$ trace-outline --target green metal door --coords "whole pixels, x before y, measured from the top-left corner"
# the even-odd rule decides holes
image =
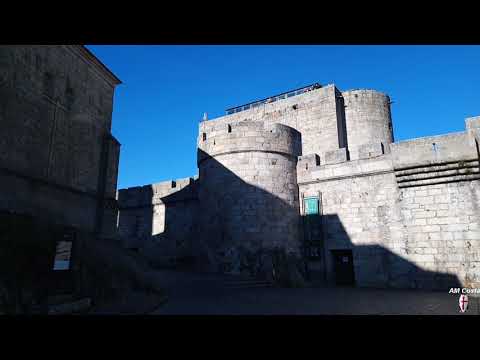
[[[322,219],[320,215],[320,205],[319,197],[308,197],[304,199],[304,214],[303,218],[304,234],[304,240],[306,255],[310,260],[318,260],[321,258],[322,234]]]
[[[305,207],[305,215],[318,215],[319,213],[319,201],[318,197],[309,197],[304,199]]]

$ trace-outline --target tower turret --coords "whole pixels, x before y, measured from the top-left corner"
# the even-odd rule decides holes
[[[394,140],[390,106],[390,96],[374,90],[350,90],[342,93],[344,99],[346,127],[347,138],[350,160],[355,160],[361,158],[362,148],[366,146],[375,147],[378,145],[385,153],[389,152],[389,145]]]
[[[213,121],[201,123],[198,141],[198,160],[200,185],[199,194],[201,209],[202,238],[209,250],[210,258],[214,266],[221,267],[222,262],[231,271],[239,271],[242,263],[253,261],[252,266],[260,265],[262,251],[272,249],[283,249],[287,253],[299,255],[299,203],[296,170],[297,158],[301,153],[301,134],[293,128],[279,124],[267,125],[261,121],[239,121],[228,124],[222,123],[217,124]]]

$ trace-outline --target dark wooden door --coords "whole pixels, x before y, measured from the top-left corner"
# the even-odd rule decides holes
[[[337,285],[344,286],[355,286],[355,280],[353,262],[352,250],[333,250],[332,253],[334,261],[335,279]]]

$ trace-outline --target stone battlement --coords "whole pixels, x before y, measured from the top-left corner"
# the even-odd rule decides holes
[[[402,141],[390,144],[394,166],[398,168],[447,162],[462,160],[477,159],[477,150],[475,144],[475,135],[478,131],[469,129],[469,131],[457,132],[443,135],[431,136]]]
[[[117,197],[120,209],[121,208],[152,206],[150,205],[164,202],[166,198],[181,191],[183,193],[179,196],[176,196],[176,201],[188,200],[196,196],[196,191],[198,176],[194,176],[194,177],[175,179],[147,185],[122,189],[117,192]],[[185,191],[187,187],[189,191]]]
[[[385,98],[389,100],[390,100],[390,98],[388,94],[379,91],[374,89],[360,88],[356,89],[352,89],[341,92],[343,96],[349,96],[353,95],[354,98],[357,98],[359,96],[375,98]],[[354,96],[357,95],[356,97]]]
[[[251,118],[252,119],[262,117],[266,114],[272,113],[278,111],[287,111],[292,109],[292,107],[301,103],[308,103],[318,98],[327,97],[335,92],[335,84],[330,84],[317,89],[316,89],[297,95],[283,99],[280,99],[271,103],[260,104],[259,106],[233,114],[226,115],[203,122],[201,122],[208,126],[214,126],[214,122],[235,121]]]
[[[368,158],[351,161],[344,161],[336,163],[324,164],[316,166],[309,166],[308,170],[300,169],[297,166],[297,175],[299,184],[314,182],[328,181],[371,174],[389,172],[393,172],[393,168],[391,158],[388,154],[385,156]],[[299,160],[299,167],[301,163]]]
[[[200,126],[200,134],[198,140],[199,155],[198,160],[200,162],[209,157],[213,157],[229,153],[255,151],[280,153],[289,156],[295,157],[301,155],[301,136],[298,131],[290,127],[280,124],[266,124],[260,121],[246,121],[244,120],[225,125],[221,128],[215,128],[215,130],[209,131]]]
[[[384,153],[389,151],[388,144],[393,141],[393,128],[391,120],[389,96],[376,90],[364,89],[358,89],[341,92],[332,84],[312,90],[302,94],[278,100],[272,103],[261,104],[256,107],[200,123],[200,136],[213,137],[228,130],[233,131],[233,124],[243,121],[250,122],[263,122],[267,124],[283,124],[298,130],[302,136],[302,154],[318,153],[321,157],[337,157],[336,153],[339,148],[348,147],[350,159],[359,159],[362,145],[379,141],[384,144]]]
[[[345,164],[346,168],[352,168],[356,166],[351,164],[355,164],[360,160],[368,160],[378,158],[386,154],[384,144],[380,142],[365,143],[357,148],[357,159],[353,160],[349,160],[349,153],[347,149],[343,148],[326,152],[320,155],[318,154],[309,154],[298,157],[297,170],[298,182],[311,181],[317,178],[311,174],[320,170],[330,175],[327,176],[333,176],[333,173],[329,170],[324,169],[331,169],[333,165]]]

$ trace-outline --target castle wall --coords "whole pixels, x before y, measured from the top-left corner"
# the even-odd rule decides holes
[[[321,166],[313,156],[302,156],[298,164],[300,197],[320,195],[323,215],[324,251],[322,267],[331,282],[334,277],[331,250],[340,249],[353,249],[356,283],[360,286],[387,286],[403,288],[442,288],[458,285],[457,281],[467,287],[480,284],[480,253],[479,210],[480,179],[478,156],[475,140],[478,136],[479,120],[475,118],[467,122],[467,132],[417,139],[391,144],[391,154],[369,153],[371,157]]]
[[[398,142],[391,145],[393,160],[396,168],[402,168],[432,164],[460,160],[458,159],[467,160],[476,159],[477,155],[474,140],[470,134],[466,131],[462,132],[447,134],[443,135],[426,137]]]
[[[150,185],[119,190],[118,194],[119,210],[119,233],[125,247],[138,249],[150,259],[179,256],[191,256],[192,242],[197,236],[196,219],[198,212],[197,184],[195,178],[186,178],[157,183]]]
[[[69,224],[81,225],[85,230],[92,231],[99,225],[100,219],[115,219],[115,195],[120,145],[110,134],[112,114],[114,87],[119,83],[93,62],[80,46],[0,46],[0,181],[4,190],[2,208],[10,211],[27,212],[39,217],[65,221]],[[110,209],[92,218],[92,211],[103,196],[110,199]],[[6,203],[12,188],[16,189],[19,200]],[[111,223],[105,229],[111,236],[116,224]],[[41,187],[42,195],[35,193]],[[83,196],[81,200],[71,201]]]
[[[321,202],[324,251],[320,270],[326,273],[329,282],[334,283],[335,274],[331,250],[352,249],[356,284],[360,286],[382,286],[387,282],[388,270],[386,264],[388,254],[385,250],[392,242],[393,230],[389,225],[389,219],[394,218],[396,214],[395,196],[396,192],[394,176],[391,171],[384,173],[372,174],[364,177],[361,173],[353,174],[353,164],[349,164],[344,167],[339,166],[332,170],[345,172],[352,171],[351,175],[341,175],[321,181],[303,185],[299,184],[301,197],[320,196]]]
[[[337,104],[336,95],[337,91],[334,85],[327,85],[327,86],[271,103],[261,105],[255,108],[217,118],[206,122],[202,125],[204,129],[215,129],[217,128],[221,130],[229,124],[244,120],[257,121],[262,121],[268,125],[272,125],[276,123],[282,124],[293,128],[299,131],[302,135],[302,154],[318,153],[322,156],[324,152],[339,149],[337,117]]]
[[[402,239],[404,249],[400,248],[399,251],[404,252],[406,258],[425,269],[431,271],[456,275],[464,286],[478,286],[480,282],[480,233],[479,229],[480,221],[479,210],[480,180],[472,181],[409,188],[400,190],[399,199],[405,232]],[[430,282],[435,282],[438,286],[444,284],[435,279],[429,279]],[[405,285],[405,279],[398,284]],[[447,287],[448,283],[442,286]],[[420,280],[416,278],[416,283]]]
[[[224,271],[241,271],[242,257],[252,256],[258,260],[263,250],[280,248],[291,254],[300,256],[298,202],[298,194],[296,178],[296,165],[301,143],[300,134],[292,128],[278,124],[270,125],[262,122],[240,121],[232,124],[230,129],[226,126],[212,130],[207,122],[201,123],[198,142],[199,152],[199,199],[201,206],[200,219],[202,239],[206,254],[213,267],[219,268]]]
[[[152,204],[153,188],[132,189],[134,202],[146,196],[144,205],[129,206],[126,196],[121,199],[125,211],[120,216],[120,226],[126,226],[123,235],[138,238],[138,231],[153,239],[156,234],[164,234],[163,239],[191,239],[188,246],[190,253],[210,265],[211,269],[238,273],[247,267],[251,273],[265,264],[264,252],[278,247],[301,257],[308,225],[303,198],[320,197],[320,226],[317,240],[321,240],[320,262],[309,264],[322,273],[331,284],[335,281],[334,250],[350,249],[353,255],[355,278],[357,286],[443,289],[452,286],[480,286],[480,170],[479,165],[480,117],[466,119],[466,131],[394,143],[388,95],[370,90],[339,91],[332,85],[213,120],[200,122],[197,142],[199,177],[194,186],[172,190],[169,182],[159,204]],[[176,195],[181,201],[171,207],[162,205],[166,196]],[[185,199],[185,189],[195,190],[193,198]],[[170,251],[163,248],[157,257]],[[167,225],[169,213],[173,222]]]

